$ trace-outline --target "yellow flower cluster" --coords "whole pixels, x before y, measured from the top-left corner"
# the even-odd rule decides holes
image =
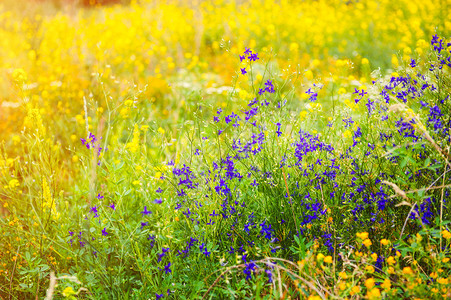
[[[14,81],[18,84],[22,84],[26,82],[27,80],[27,75],[24,70],[19,68],[20,69],[15,69],[12,74],[12,77]]]
[[[180,1],[175,5],[164,2],[144,1],[135,2],[128,6],[115,6],[92,10],[79,9],[74,13],[55,10],[49,10],[44,14],[38,9],[24,11],[19,8],[0,6],[0,19],[3,25],[0,29],[0,69],[9,70],[13,81],[19,83],[30,82],[34,92],[44,106],[56,106],[61,96],[68,101],[61,104],[60,110],[74,115],[81,106],[83,96],[91,81],[91,74],[101,74],[103,79],[123,82],[116,74],[123,76],[132,75],[138,85],[150,83],[146,92],[149,98],[158,98],[168,91],[166,76],[176,74],[179,69],[191,71],[211,71],[228,80],[236,72],[235,58],[222,51],[221,47],[229,48],[230,53],[237,55],[247,47],[262,49],[265,53],[278,44],[277,60],[282,67],[299,65],[307,82],[326,75],[338,68],[346,74],[353,63],[359,67],[366,67],[379,56],[380,48],[374,55],[370,48],[360,47],[362,52],[355,55],[355,49],[349,41],[366,41],[371,39],[380,47],[402,51],[404,59],[423,53],[440,17],[449,14],[435,1],[382,1],[346,2],[338,0],[326,1],[230,1],[217,0],[213,1]],[[3,79],[0,83],[1,96],[6,96],[10,82]],[[451,30],[451,22],[444,20],[442,30]],[[338,58],[331,61],[324,59],[332,53],[338,54]]]
[[[60,215],[56,210],[56,205],[55,200],[53,197],[46,179],[44,178],[42,181],[42,208],[44,212],[47,212],[53,216],[51,217],[55,220],[59,219]]]
[[[27,115],[24,121],[24,126],[33,133],[36,129],[36,131],[38,135],[42,137],[45,136],[46,130],[46,129],[43,124],[41,115],[38,108],[33,108],[31,104],[29,102],[27,105]]]
[[[131,142],[127,143],[126,147],[130,152],[135,153],[139,150],[140,144],[140,132],[139,127],[136,123],[134,126],[133,135],[133,137]]]

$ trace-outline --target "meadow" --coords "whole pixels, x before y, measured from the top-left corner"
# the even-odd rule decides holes
[[[132,0],[104,6],[92,1],[4,1],[0,7],[0,299],[451,299],[451,27],[451,2],[444,0],[363,0],[276,1],[256,0],[173,1]]]

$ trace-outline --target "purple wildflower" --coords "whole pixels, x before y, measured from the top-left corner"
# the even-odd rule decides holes
[[[170,261],[166,266],[165,264],[164,270],[167,275],[169,273],[173,271],[170,269],[171,263]]]
[[[143,211],[141,213],[144,215],[142,216],[147,215],[148,215],[152,213],[151,211],[148,211],[146,206],[145,206]]]

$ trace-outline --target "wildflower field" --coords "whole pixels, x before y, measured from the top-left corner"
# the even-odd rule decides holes
[[[81,1],[59,0],[23,1],[3,0],[0,9],[0,299],[451,299],[451,2],[444,0],[335,0],[302,1],[230,0],[198,1],[180,0]]]

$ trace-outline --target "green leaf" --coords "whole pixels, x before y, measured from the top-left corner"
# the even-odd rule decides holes
[[[41,268],[40,271],[43,272],[50,269],[51,268],[47,265],[40,265]]]
[[[19,286],[24,289],[26,289],[30,288],[27,284],[21,283],[20,282]]]

